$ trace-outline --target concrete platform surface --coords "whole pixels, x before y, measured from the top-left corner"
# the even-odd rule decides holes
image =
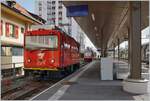
[[[122,86],[122,81],[117,80],[105,81],[100,80],[100,61],[94,61],[83,67],[76,72],[70,76],[61,81],[52,87],[51,87],[39,94],[32,98],[31,100],[149,100],[150,98],[150,94],[141,95],[131,94],[123,91]]]

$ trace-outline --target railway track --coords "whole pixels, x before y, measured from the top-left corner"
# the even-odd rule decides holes
[[[44,81],[40,80],[31,79],[23,77],[21,78],[20,78],[22,82],[22,85],[16,86],[18,87],[13,88],[1,93],[1,99],[4,100],[27,100],[29,99],[40,92],[56,83],[62,79],[64,78],[53,80],[42,80]],[[82,67],[88,63],[83,63],[85,64],[81,64],[80,67]]]
[[[54,80],[56,81],[42,81],[28,80],[30,81],[26,81],[26,83],[13,89],[11,89],[1,94],[1,99],[4,100],[26,100],[31,97],[35,94],[36,94],[45,89],[48,87],[49,87],[59,81]]]

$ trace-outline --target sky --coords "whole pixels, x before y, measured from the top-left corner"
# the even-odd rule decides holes
[[[29,11],[33,13],[34,13],[35,1],[36,0],[16,0],[20,5]],[[86,37],[85,41],[86,39],[85,44],[86,42],[86,47],[91,46],[89,47],[93,48],[95,51],[96,49],[92,42],[91,42],[87,36]]]
[[[17,2],[23,7],[29,11],[33,13],[34,13],[35,0],[16,0],[16,2]]]
[[[37,0],[15,0],[26,9],[31,12],[34,13],[35,1]],[[146,39],[147,36],[150,37],[150,29],[149,31],[150,27],[148,27],[143,30],[142,31],[142,44],[146,43],[150,41],[148,38]],[[89,37],[86,37],[86,45],[87,45],[91,46],[95,51],[96,49],[92,42],[89,42],[91,41],[87,38]],[[124,42],[120,44],[120,47],[124,48],[125,46],[126,44],[127,46],[127,42]]]

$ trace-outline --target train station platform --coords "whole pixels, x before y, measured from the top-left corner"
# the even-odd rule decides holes
[[[57,83],[51,87],[47,89],[35,96],[31,99],[29,100],[149,100],[150,98],[150,93],[141,95],[139,94],[134,94],[128,93],[123,91],[122,86],[122,80],[101,80],[100,77],[100,61],[98,60],[96,60],[88,64],[81,68],[77,71],[71,75]]]

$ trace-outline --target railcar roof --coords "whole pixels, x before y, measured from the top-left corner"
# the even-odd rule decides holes
[[[70,38],[75,41],[79,46],[80,44],[80,43],[76,41],[73,37],[70,36],[65,32],[59,29],[50,29],[52,30],[44,29],[40,29],[36,30],[26,31],[25,34],[26,36],[33,35],[43,35],[44,32],[44,35],[49,35],[51,33],[52,34],[60,32],[62,34]],[[41,34],[41,32],[42,32],[42,33]]]

